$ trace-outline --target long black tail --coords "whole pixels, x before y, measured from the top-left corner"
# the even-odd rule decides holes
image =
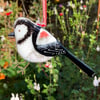
[[[87,65],[83,62],[77,58],[70,52],[65,48],[66,54],[67,57],[74,63],[83,71],[88,75],[88,76],[93,77],[95,76],[95,72]]]

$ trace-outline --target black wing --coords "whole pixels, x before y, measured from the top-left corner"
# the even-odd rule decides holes
[[[41,45],[36,45],[36,48],[39,53],[46,56],[54,56],[64,54],[66,53],[64,49],[61,44],[57,41],[58,42],[49,43],[51,44]]]
[[[37,37],[39,33],[41,28],[37,26],[36,29],[35,27],[32,35],[32,42],[35,49],[41,54],[45,56],[54,56],[64,54],[66,54],[66,51],[60,42],[57,41],[46,44],[42,45],[37,45],[36,43]],[[44,29],[44,31],[45,31],[45,30]]]

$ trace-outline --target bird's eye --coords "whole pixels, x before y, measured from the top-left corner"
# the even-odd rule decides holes
[[[18,32],[22,31],[20,30],[19,28]]]

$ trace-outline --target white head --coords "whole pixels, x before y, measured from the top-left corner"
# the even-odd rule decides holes
[[[14,30],[16,41],[18,41],[24,38],[28,31],[28,27],[26,25],[22,24],[20,25],[16,25],[15,29]]]
[[[36,26],[32,21],[28,19],[23,17],[19,17],[18,20],[17,18],[14,24],[14,33],[8,35],[10,36],[14,36],[15,34],[16,42],[20,44],[21,43],[25,41],[31,34],[33,31],[35,26]]]

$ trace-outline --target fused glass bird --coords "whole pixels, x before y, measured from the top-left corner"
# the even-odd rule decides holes
[[[15,21],[14,26],[14,32],[11,33],[7,36],[14,36],[16,40],[17,49],[19,54],[20,54],[22,58],[30,62],[45,62],[49,60],[54,56],[59,55],[64,55],[66,56],[73,62],[82,70],[87,74],[89,75],[87,76],[93,77],[95,74],[93,70],[87,65],[83,62],[77,58],[69,51],[53,36],[46,30],[37,25],[29,19],[28,18],[20,17]]]

